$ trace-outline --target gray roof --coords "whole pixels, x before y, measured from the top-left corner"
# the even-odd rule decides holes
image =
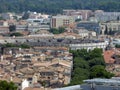
[[[59,88],[53,90],[82,90],[80,85],[73,85],[75,86],[71,86],[60,88]]]

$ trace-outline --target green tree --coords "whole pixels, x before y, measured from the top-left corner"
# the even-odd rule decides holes
[[[17,90],[17,86],[12,82],[2,81],[0,81],[0,90]]]
[[[112,78],[110,77],[115,76],[111,73],[106,71],[104,66],[100,65],[96,65],[92,67],[90,71],[91,73],[90,74],[90,78]]]
[[[76,19],[75,22],[77,22],[81,21],[81,19]]]
[[[8,44],[3,44],[3,47],[16,47],[16,45],[11,43],[6,43]]]
[[[93,59],[88,61],[89,63],[90,68],[91,67],[96,65],[100,65],[105,66],[105,63],[103,58],[102,57],[100,58],[93,58]]]
[[[108,27],[106,25],[105,28],[104,34],[107,35],[108,33]]]
[[[73,69],[72,73],[71,82],[69,85],[74,85],[78,84],[83,83],[83,80],[91,78],[110,78],[115,75],[111,73],[106,71],[105,66],[104,58],[103,57],[102,52],[103,54],[102,49],[95,48],[94,50],[87,51],[86,49],[76,50],[70,50],[70,51],[73,55]]]
[[[12,47],[25,48],[30,48],[30,46],[26,44],[22,44],[18,45],[17,44],[7,43],[8,44],[3,44],[2,46],[3,48]]]
[[[54,34],[60,34],[64,32],[65,32],[65,28],[63,27],[59,27],[58,29],[56,28],[52,28],[48,31]]]
[[[115,12],[116,11],[120,11],[120,4],[119,0],[91,0],[93,1],[89,0],[73,0],[75,1],[71,0],[16,0],[18,1],[14,0],[1,0],[0,6],[0,10],[1,14],[3,12],[21,12],[30,10],[31,11],[41,12],[43,13],[54,14],[54,15],[58,13],[62,13],[62,10],[65,9],[86,9],[95,10],[99,9],[107,11],[111,11]]]
[[[22,17],[22,19],[28,19],[29,17],[29,12],[25,12]]]
[[[18,32],[14,32],[16,33],[11,33],[10,36],[22,36],[24,35]]]
[[[72,75],[71,85],[79,84],[83,83],[83,80],[88,79],[89,75],[89,71],[87,69],[79,68],[75,68]]]
[[[14,25],[10,25],[9,28],[10,32],[15,31],[16,30],[16,26]]]
[[[120,19],[119,15],[117,18],[117,21],[119,21]]]
[[[97,48],[93,49],[95,50],[89,51],[89,60],[90,60],[97,57],[98,58],[99,57],[103,57],[102,54],[102,49]]]
[[[116,48],[120,48],[120,45],[116,44],[115,46]]]
[[[30,48],[30,46],[26,44],[22,44],[18,47],[25,48]]]
[[[64,27],[60,27],[58,28],[59,32],[60,33],[61,33],[65,32],[65,28]]]
[[[112,34],[112,30],[110,28],[109,33],[110,36]]]
[[[84,60],[79,57],[75,57],[74,62],[74,68],[78,68],[89,69],[89,65],[87,61]]]

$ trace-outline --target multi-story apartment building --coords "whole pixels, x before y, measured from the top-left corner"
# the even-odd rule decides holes
[[[0,23],[0,33],[8,33],[9,31],[9,26],[7,21],[1,20]]]
[[[87,21],[79,21],[81,22],[77,23],[77,28],[84,28],[90,31],[94,31],[98,34],[100,34],[100,30],[101,31],[99,23],[95,22]]]
[[[1,17],[6,20],[13,19],[14,14],[12,13],[3,13],[2,12]]]
[[[106,29],[108,33],[110,30],[113,31],[119,31],[120,29],[120,21],[109,21],[111,22],[102,23],[100,24],[101,30],[103,35]]]
[[[102,22],[111,21],[119,19],[120,15],[120,12],[108,12],[100,11],[96,11],[95,14],[95,18],[99,21],[97,22]]]
[[[51,19],[51,28],[55,28],[64,27],[68,27],[69,25],[74,23],[75,21],[75,19],[71,16],[61,15],[57,15],[59,16],[53,16]]]
[[[92,14],[93,16],[93,12],[90,10],[71,10],[73,9],[69,10],[65,9],[67,10],[63,10],[63,14],[65,15],[69,15],[75,17],[75,19],[88,20],[88,19]]]

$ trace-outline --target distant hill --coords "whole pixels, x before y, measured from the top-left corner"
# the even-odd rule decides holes
[[[0,12],[9,12],[7,11],[14,12],[18,12],[29,11],[27,10],[33,11],[47,13],[53,13],[53,14],[62,12],[62,9],[90,9],[94,10],[98,9],[102,9],[106,11],[120,11],[120,0],[0,0]]]

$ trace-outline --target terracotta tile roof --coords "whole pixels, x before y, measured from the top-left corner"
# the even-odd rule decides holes
[[[48,88],[47,89],[43,88],[34,88],[28,87],[23,90],[53,90]]]
[[[104,52],[104,57],[105,63],[114,63],[115,59],[111,58],[113,57],[111,56],[115,54],[115,52],[111,50],[108,50]]]

